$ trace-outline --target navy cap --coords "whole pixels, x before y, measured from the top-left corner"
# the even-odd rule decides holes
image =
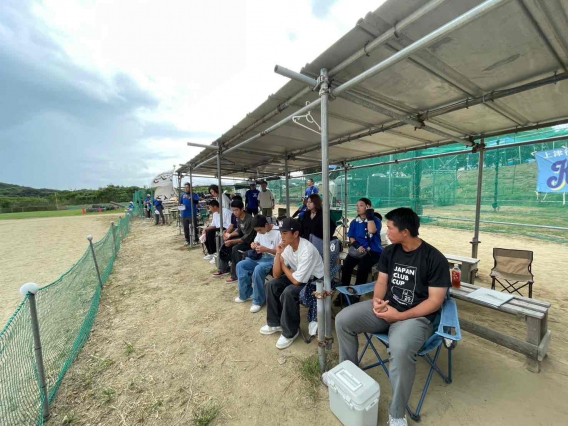
[[[298,220],[291,218],[285,218],[279,228],[280,231],[290,231],[294,232],[297,231],[301,232],[301,224]]]

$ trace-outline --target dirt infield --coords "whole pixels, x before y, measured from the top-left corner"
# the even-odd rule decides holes
[[[173,425],[208,424],[204,421],[215,416],[212,425],[340,425],[329,410],[326,388],[310,383],[305,358],[316,353],[316,342],[307,345],[299,338],[288,350],[280,351],[275,348],[276,336],[262,336],[257,332],[265,322],[265,308],[257,314],[249,314],[249,304],[235,304],[236,286],[211,277],[214,268],[206,262],[200,249],[189,250],[182,245],[183,238],[175,227],[155,227],[146,222],[136,221],[122,247],[114,272],[104,290],[102,303],[92,336],[63,382],[53,410],[52,424],[142,425]],[[454,383],[448,386],[435,376],[423,410],[421,425],[513,425],[558,424],[568,413],[565,401],[568,366],[568,345],[564,330],[568,317],[563,263],[568,253],[568,247],[526,239],[482,234],[480,284],[487,285],[487,275],[491,265],[491,247],[503,245],[513,248],[532,248],[535,252],[535,297],[550,301],[553,305],[549,322],[553,335],[550,351],[540,374],[533,374],[523,368],[524,357],[466,333],[454,353]],[[446,253],[469,255],[469,232],[423,227],[422,237]],[[501,318],[494,311],[470,309],[460,305],[460,315],[471,316],[482,322],[504,321],[503,326],[524,333],[524,323],[510,318]],[[381,384],[380,424],[386,424],[390,385],[382,370],[374,369],[370,373]],[[415,406],[427,372],[426,363],[420,362],[411,404]],[[441,365],[445,367],[445,353]]]
[[[21,285],[27,282],[34,282],[42,286],[49,284],[58,278],[80,259],[88,246],[87,235],[92,233],[93,241],[97,241],[104,236],[113,220],[117,221],[117,215],[105,214],[104,216],[92,215],[83,216],[0,221],[0,233],[2,241],[0,245],[0,309],[0,331],[21,301],[21,297],[18,291]]]

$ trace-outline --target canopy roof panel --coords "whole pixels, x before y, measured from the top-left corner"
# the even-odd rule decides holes
[[[385,69],[336,97],[329,105],[329,160],[335,163],[454,143],[456,138],[471,142],[498,132],[513,131],[568,119],[568,0],[489,0],[495,7],[415,52],[407,58]],[[334,88],[364,72],[483,3],[479,0],[389,0],[375,11],[359,21],[355,27],[300,72],[317,79],[321,68],[328,68]],[[291,121],[223,156],[222,171],[223,176],[254,177],[277,175],[284,173],[284,156],[288,157],[289,171],[318,167],[321,160],[320,135]],[[262,132],[320,97],[317,92],[306,90],[306,84],[290,81],[211,145],[221,143],[224,151]],[[202,174],[216,174],[215,150],[205,150],[179,169],[186,173],[190,167]],[[421,122],[444,133],[446,137],[401,122],[401,117]],[[320,122],[319,105],[310,113],[316,122]],[[317,126],[301,118],[299,122],[317,131]],[[359,51],[354,61],[343,63]]]

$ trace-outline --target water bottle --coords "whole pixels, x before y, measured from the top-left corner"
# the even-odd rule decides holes
[[[457,288],[457,289],[461,288],[461,272],[460,267],[456,264],[455,264],[451,271],[451,275],[452,287]]]

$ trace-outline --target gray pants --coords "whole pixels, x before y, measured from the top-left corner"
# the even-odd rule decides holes
[[[392,398],[389,410],[390,415],[395,418],[403,418],[405,414],[405,408],[410,398],[416,371],[416,365],[417,354],[419,350],[432,333],[432,326],[427,318],[423,317],[411,319],[390,324],[383,320],[376,317],[373,311],[372,299],[349,306],[342,310],[336,317],[335,324],[339,345],[339,363],[348,360],[358,365],[358,334],[363,332],[372,333],[388,333],[389,339],[389,373],[392,390]]]

